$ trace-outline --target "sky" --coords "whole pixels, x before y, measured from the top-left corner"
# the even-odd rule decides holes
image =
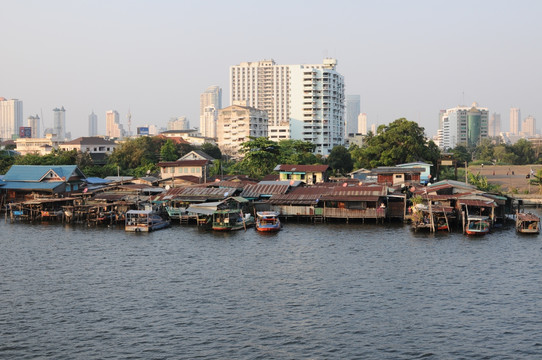
[[[501,114],[502,130],[508,131],[510,107],[520,107],[522,118],[531,115],[538,119],[538,127],[542,129],[542,0],[405,1],[369,0],[254,1],[80,0],[0,0],[0,97],[23,100],[23,117],[39,114],[45,127],[52,127],[53,108],[63,106],[66,110],[66,127],[73,137],[88,136],[88,116],[93,111],[98,117],[100,133],[105,133],[105,112],[117,109],[126,128],[126,114],[131,111],[133,128],[151,123],[164,128],[172,117],[187,116],[192,127],[199,127],[199,96],[210,85],[219,85],[223,90],[223,106],[229,106],[229,68],[242,62],[274,59],[277,64],[320,64],[325,56],[338,59],[337,71],[345,77],[346,95],[361,95],[361,112],[367,113],[368,124],[387,124],[401,117],[418,122],[430,137],[437,133],[439,110],[477,102],[479,106]]]

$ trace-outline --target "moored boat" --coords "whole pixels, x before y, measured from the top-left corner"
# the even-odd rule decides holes
[[[169,226],[170,222],[161,218],[158,214],[156,214],[151,210],[130,210],[126,213],[125,224],[125,231],[132,232],[148,232],[161,229]]]
[[[516,215],[516,230],[518,233],[533,234],[539,234],[540,230],[540,218],[536,215],[532,213],[521,213],[517,212]]]
[[[218,231],[230,231],[244,229],[246,230],[247,227],[254,225],[254,217],[249,214],[245,214],[240,210],[234,210],[230,209],[228,210],[218,210],[213,213],[212,229]]]
[[[261,212],[257,212],[256,222],[255,226],[257,231],[266,232],[275,232],[281,230],[281,223],[279,218],[279,214],[277,212],[269,211],[263,211]]]
[[[486,216],[469,216],[467,219],[467,224],[465,230],[466,234],[471,235],[484,235],[489,232],[490,228],[489,218]]]

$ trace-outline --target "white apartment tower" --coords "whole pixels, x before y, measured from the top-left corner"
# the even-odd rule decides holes
[[[189,120],[184,116],[179,116],[181,117],[173,118],[168,122],[167,126],[167,130],[189,130]]]
[[[510,133],[513,135],[519,135],[519,126],[521,117],[520,114],[520,109],[518,108],[513,108],[513,106],[510,110]]]
[[[98,119],[96,114],[92,111],[88,118],[88,135],[89,137],[93,137],[98,135]]]
[[[471,107],[465,106],[460,106],[441,111],[439,120],[442,132],[442,141],[440,145],[441,149],[453,149],[458,145],[471,146],[475,146],[480,143],[481,139],[488,137],[488,109],[479,107],[477,103],[473,103]]]
[[[31,137],[34,138],[40,138],[40,119],[38,115],[33,116],[29,116],[27,119],[27,126],[31,128]]]
[[[324,59],[323,64],[283,65],[278,65],[272,60],[265,60],[257,62],[245,62],[230,68],[230,102],[239,101],[246,101],[248,106],[267,112],[269,119],[269,128],[272,132],[271,140],[279,140],[280,134],[288,134],[289,138],[313,142],[316,146],[316,152],[324,155],[328,154],[334,146],[343,144],[345,131],[344,110],[345,97],[344,92],[344,78],[336,71],[337,61],[333,59]]]
[[[106,112],[106,136],[110,138],[114,138],[121,139],[124,135],[124,131],[123,127],[120,123],[119,117],[119,113],[115,110],[110,110]]]
[[[362,113],[358,115],[358,127],[357,132],[363,135],[367,135],[367,115],[366,113]]]
[[[501,115],[496,113],[493,113],[490,118],[489,120],[488,129],[488,136],[493,137],[499,136],[501,132]]]
[[[236,158],[243,157],[239,152],[242,143],[249,140],[249,136],[256,137],[267,137],[268,119],[266,112],[252,107],[237,105],[244,102],[235,102],[235,104],[218,111],[217,136],[217,143],[222,152],[227,155]]]
[[[8,100],[0,96],[0,140],[11,139],[15,138],[19,133],[19,128],[23,123],[23,102],[16,99],[12,99]]]
[[[222,91],[220,87],[215,85],[208,88],[200,96],[200,134],[205,137],[214,138],[216,137],[216,125],[218,113],[218,110],[222,108]]]
[[[534,117],[530,115],[524,119],[522,123],[522,129],[521,131],[523,136],[535,136],[536,134],[536,121]]]
[[[346,138],[350,134],[359,133],[358,128],[358,117],[360,113],[361,104],[360,95],[346,95],[346,111],[345,124]]]
[[[58,108],[53,109],[53,133],[56,135],[57,139],[64,140],[66,137],[66,129],[65,114],[65,110],[63,106],[60,109]]]

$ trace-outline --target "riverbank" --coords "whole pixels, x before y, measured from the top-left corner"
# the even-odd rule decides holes
[[[469,166],[468,171],[474,174],[479,174],[487,178],[489,183],[499,185],[503,191],[505,193],[515,198],[521,198],[538,199],[542,202],[542,196],[540,187],[535,185],[530,185],[530,179],[525,177],[531,173],[531,169],[536,174],[539,169],[542,169],[542,165],[500,165],[496,166],[492,165],[476,165],[474,166]],[[459,179],[459,181],[464,180],[465,179]]]

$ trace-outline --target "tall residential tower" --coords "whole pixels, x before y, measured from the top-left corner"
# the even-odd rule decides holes
[[[520,109],[518,108],[511,108],[510,111],[510,130],[509,130],[512,135],[519,135],[519,132],[520,128],[519,128],[521,116],[520,115]]]
[[[12,99],[8,100],[0,96],[0,140],[11,139],[15,138],[19,133],[19,129],[23,124],[23,102],[16,99]]]
[[[88,136],[90,137],[97,136],[98,134],[98,119],[96,114],[92,111],[88,118]]]
[[[479,144],[482,138],[488,138],[488,109],[479,107],[477,103],[473,103],[471,107],[465,106],[460,106],[448,109],[440,112],[440,121],[442,133],[442,140],[440,147],[444,149],[453,149],[458,145],[471,146],[475,146]]]

